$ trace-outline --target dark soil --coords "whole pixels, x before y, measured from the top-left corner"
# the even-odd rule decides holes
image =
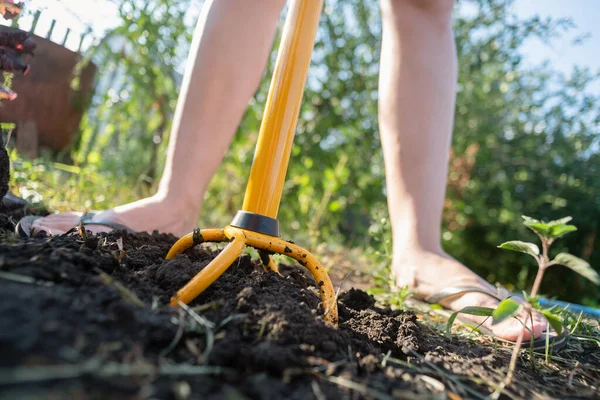
[[[266,272],[248,256],[243,256],[186,310],[167,306],[170,297],[214,257],[215,252],[197,247],[169,262],[163,259],[176,238],[169,235],[130,234],[119,232],[83,238],[76,233],[50,238],[15,239],[9,233],[13,228],[6,216],[0,251],[0,398],[155,399],[217,398],[221,399],[394,398],[474,398],[486,396],[506,374],[510,351],[478,344],[471,340],[444,337],[418,322],[415,314],[378,307],[372,297],[359,290],[350,290],[339,295],[340,324],[337,328],[322,321],[322,308],[312,278],[299,267],[282,266],[283,276]],[[600,364],[583,360],[576,369],[532,371],[524,354],[513,385],[505,393],[505,397],[532,398],[536,395],[546,398],[596,398]],[[598,349],[594,343],[582,348],[581,358]]]

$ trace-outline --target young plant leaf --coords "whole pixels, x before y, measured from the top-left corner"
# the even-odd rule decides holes
[[[550,312],[550,310],[539,310],[546,319],[550,325],[558,334],[562,334],[563,327],[562,323],[559,318]]]
[[[526,222],[530,222],[538,223],[542,222],[538,220],[528,216],[522,215],[523,221],[524,219],[524,225]]]
[[[551,227],[544,223],[532,223],[530,224],[525,224],[525,227],[526,226],[533,231],[543,237],[546,238],[550,236],[550,231]]]
[[[550,229],[550,236],[555,239],[560,237],[570,232],[577,231],[577,227],[573,225],[568,225],[562,224],[560,225],[552,226]]]
[[[562,236],[567,233],[578,230],[574,225],[567,225],[567,223],[573,219],[570,216],[548,222],[541,221],[527,216],[522,216],[524,220],[523,224],[541,236],[546,238],[555,239]]]
[[[446,333],[449,337],[451,330],[451,328],[458,314],[460,313],[478,316],[492,316],[494,310],[493,308],[472,306],[467,306],[458,311],[453,313],[448,320],[446,328]]]
[[[551,228],[549,224],[527,216],[521,216],[524,220],[523,224],[530,229],[535,232],[539,235],[544,237],[548,237]]]
[[[598,273],[591,267],[589,263],[584,260],[570,254],[566,253],[560,253],[555,257],[554,261],[559,264],[569,268],[591,281],[596,285],[600,285],[600,277]]]
[[[568,216],[557,220],[555,220],[551,221],[547,223],[550,226],[555,226],[564,225],[572,220],[572,217]]]
[[[501,301],[498,306],[493,312],[492,317],[493,320],[491,325],[495,325],[503,321],[516,315],[520,309],[521,305],[512,299],[508,298]]]
[[[525,253],[534,256],[538,256],[540,253],[538,246],[532,243],[525,242],[519,241],[511,241],[503,243],[498,248],[514,251]]]

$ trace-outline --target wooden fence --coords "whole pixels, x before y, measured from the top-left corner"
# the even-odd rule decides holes
[[[12,20],[11,27],[21,29],[41,37],[43,37],[48,40],[52,40],[52,36],[57,23],[56,19],[51,20],[50,29],[43,35],[36,32],[40,18],[42,15],[42,10],[37,10],[33,15],[33,22],[27,27],[23,26],[22,19],[18,17]],[[85,31],[79,34],[80,39],[79,44],[75,52],[80,53],[83,47],[84,42],[86,38],[92,36],[92,29],[88,26]],[[67,41],[72,33],[71,28],[67,28],[66,32],[62,40],[56,42],[64,47],[66,45]]]
[[[78,87],[75,91],[72,87],[75,69],[82,57],[80,53],[87,37],[91,36],[91,28],[80,34],[77,51],[71,51],[64,46],[72,33],[71,29],[67,29],[63,39],[56,42],[51,41],[57,21],[52,20],[48,31],[41,35],[36,32],[42,12],[38,10],[33,16],[32,22],[27,29],[19,23],[22,18],[13,20],[12,27],[0,27],[0,29],[7,30],[18,28],[30,32],[36,43],[35,57],[26,59],[31,66],[31,72],[26,76],[15,75],[12,84],[13,89],[18,93],[17,99],[4,103],[0,109],[0,122],[9,122],[17,124],[14,135],[19,151],[31,157],[37,156],[39,145],[55,151],[61,151],[68,148],[78,131],[85,107],[89,102],[94,91],[97,68],[93,63],[87,64],[78,74]]]

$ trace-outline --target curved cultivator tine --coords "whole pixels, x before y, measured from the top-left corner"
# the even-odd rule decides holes
[[[244,234],[229,239],[229,244],[224,248],[220,254],[216,257],[182,288],[177,293],[171,300],[171,305],[178,305],[179,301],[187,304],[197,297],[201,293],[226,271],[242,252],[245,246]],[[185,236],[176,243],[168,254],[167,259],[176,257],[176,255],[193,246],[205,242],[222,242],[228,240],[221,229],[209,229],[207,230],[197,230],[193,233]],[[196,239],[193,238],[196,234]]]

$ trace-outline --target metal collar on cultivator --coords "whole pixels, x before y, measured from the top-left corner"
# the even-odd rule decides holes
[[[192,246],[206,242],[230,242],[219,255],[178,292],[171,300],[171,305],[191,302],[229,268],[247,245],[258,249],[265,271],[279,272],[270,254],[276,253],[285,255],[296,260],[310,271],[318,284],[325,312],[324,319],[336,325],[338,320],[337,304],[332,283],[325,270],[315,257],[303,248],[279,238],[279,223],[277,217],[303,93],[322,6],[324,0],[293,0],[290,5],[266,104],[253,163],[246,191],[242,210],[237,213],[231,224],[223,229],[197,229],[177,241],[166,256],[169,260]]]

